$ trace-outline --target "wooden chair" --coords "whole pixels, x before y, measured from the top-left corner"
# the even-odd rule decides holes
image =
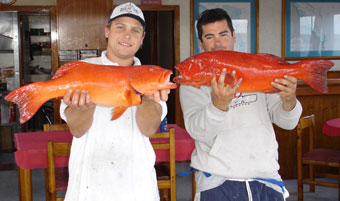
[[[69,128],[67,124],[65,123],[61,124],[43,124],[43,131],[52,131],[65,130],[69,130]]]
[[[157,179],[158,187],[161,193],[161,200],[169,200],[169,196],[168,193],[170,189],[170,199],[171,201],[175,201],[176,199],[176,183],[175,150],[175,129],[170,127],[169,132],[157,133],[150,138],[152,138],[163,139],[161,138],[169,139],[165,141],[158,143],[153,143],[152,145],[155,150],[160,149],[168,149],[169,151],[169,162],[162,162],[156,163],[155,167],[157,175]]]
[[[61,168],[56,168],[56,172],[57,178],[56,176],[57,184],[57,191],[67,190],[68,178],[68,167],[63,167]],[[65,123],[61,124],[43,124],[43,131],[54,131],[65,130],[69,130],[68,125]],[[46,197],[46,201],[50,201],[51,200],[49,197],[49,185],[48,172],[46,168],[45,170],[45,187],[46,187],[45,191]]]
[[[330,187],[338,188],[339,192],[339,201],[340,201],[340,150],[322,149],[316,149],[314,146],[315,122],[315,118],[313,114],[312,115],[303,117],[300,120],[297,129],[297,160],[298,182],[298,200],[303,200],[303,184],[310,184],[310,192],[315,192],[315,185]],[[328,167],[337,168],[337,174],[333,173],[334,174],[317,172],[315,166],[324,166]],[[303,154],[303,137],[308,137],[302,135],[308,133],[309,135],[308,151]],[[315,180],[315,177],[322,178],[338,178],[338,183],[332,183],[323,181],[319,181]],[[303,174],[303,170],[304,166],[309,166],[309,179],[304,179]]]
[[[58,180],[58,177],[65,178],[64,175],[58,175],[58,172],[56,171],[55,162],[55,157],[58,156],[68,156],[70,155],[71,143],[69,142],[53,142],[49,141],[48,144],[48,196],[50,201],[62,201],[65,199],[61,197],[57,197],[56,192],[58,191],[67,190],[67,185],[66,187],[62,181],[61,183],[59,178]]]

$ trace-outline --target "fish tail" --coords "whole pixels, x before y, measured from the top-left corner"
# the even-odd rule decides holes
[[[41,82],[36,82],[21,87],[14,90],[5,97],[5,100],[15,103],[19,109],[20,115],[20,123],[22,124],[29,120],[38,110],[41,106],[44,103],[50,99],[46,95],[46,93],[43,93],[45,83]]]
[[[299,63],[304,70],[305,68],[305,72],[303,76],[303,81],[317,91],[324,93],[328,93],[327,78],[327,72],[334,64],[334,63],[328,60],[306,60],[299,62]]]

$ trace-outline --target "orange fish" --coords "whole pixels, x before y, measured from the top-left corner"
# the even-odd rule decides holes
[[[23,123],[30,119],[45,102],[52,98],[63,97],[66,92],[70,89],[75,90],[85,90],[89,92],[93,103],[104,106],[115,106],[112,116],[112,120],[119,118],[129,106],[137,105],[141,103],[141,94],[149,95],[159,90],[176,88],[176,84],[170,82],[170,77],[172,71],[156,66],[148,66],[144,65],[140,66],[124,67],[92,64],[78,61],[66,64],[59,68],[53,78],[49,81],[35,82],[16,89],[6,96],[5,100],[13,102],[18,105],[20,113],[20,123]]]
[[[328,89],[327,84],[327,71],[335,64],[328,60],[306,60],[291,64],[274,55],[268,54],[260,54],[244,53],[233,51],[210,51],[201,53],[189,58],[174,67],[182,74],[174,78],[174,82],[181,84],[194,86],[199,88],[203,85],[210,86],[211,79],[216,75],[218,76],[225,67],[227,72],[225,83],[232,84],[234,83],[235,79],[229,75],[233,70],[236,71],[236,79],[242,78],[243,80],[238,92],[265,92],[267,93],[279,91],[270,84],[277,78],[283,78],[284,75],[290,75],[300,80],[302,80],[316,90],[323,93],[327,93]]]

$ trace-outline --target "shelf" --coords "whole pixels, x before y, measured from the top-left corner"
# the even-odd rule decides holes
[[[0,126],[17,126],[17,122],[9,122],[7,123],[0,123]]]
[[[31,36],[31,43],[46,42],[50,42],[51,40],[51,39],[49,35],[44,35],[38,36],[40,35],[33,35],[35,36]]]

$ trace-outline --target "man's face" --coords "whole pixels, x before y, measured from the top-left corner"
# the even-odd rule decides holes
[[[108,38],[107,53],[108,58],[112,59],[117,62],[120,60],[129,59],[133,57],[140,47],[142,45],[145,33],[142,24],[137,20],[130,17],[119,17],[111,22],[111,27],[105,27],[105,37]]]
[[[202,26],[202,40],[203,41],[199,40],[200,47],[205,51],[224,50],[233,50],[234,48],[234,44],[236,41],[236,37],[235,33],[232,33],[228,26],[228,24],[226,20],[222,20],[220,21],[215,21],[217,22],[207,24]]]

